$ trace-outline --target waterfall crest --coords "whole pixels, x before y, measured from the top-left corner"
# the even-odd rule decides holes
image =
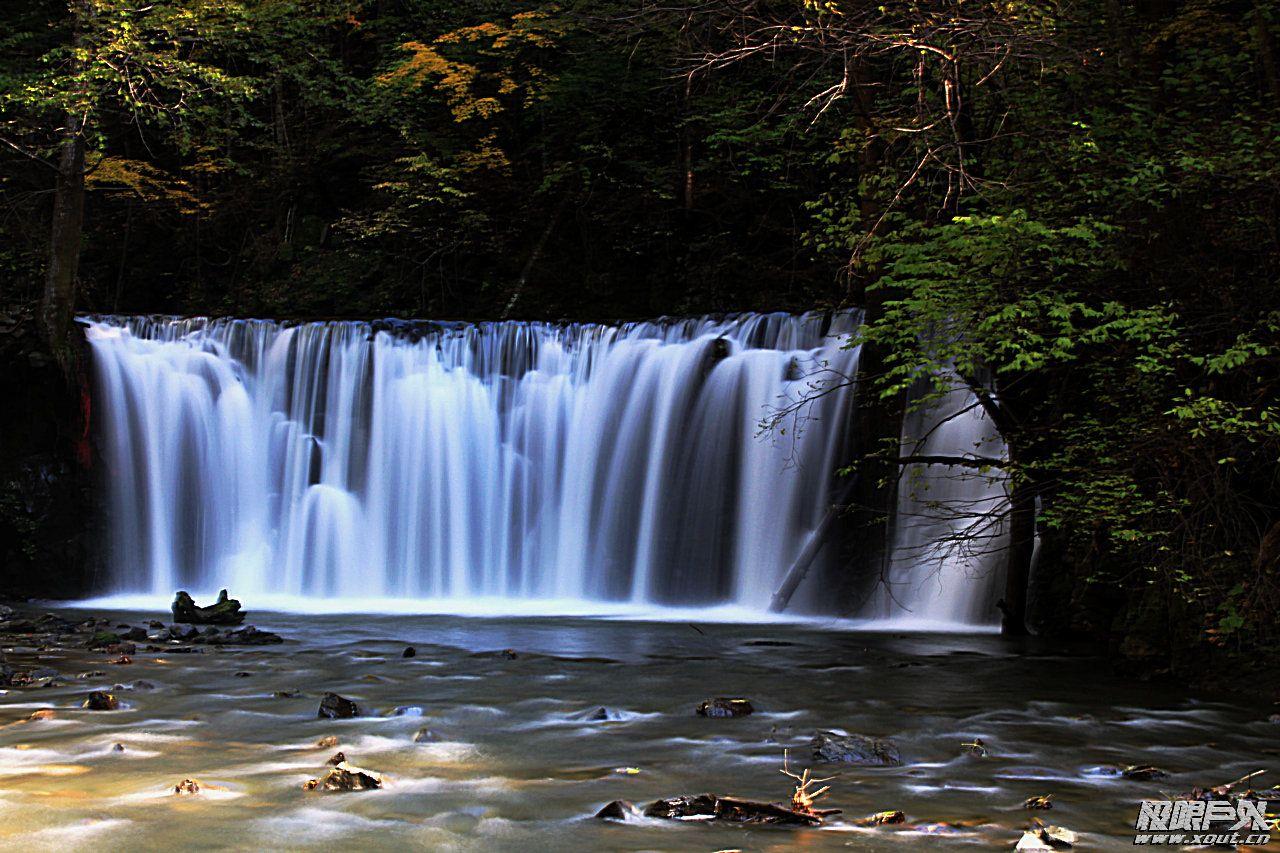
[[[94,358],[107,484],[110,537],[108,593],[171,596],[174,589],[213,590],[225,585],[247,599],[473,601],[482,599],[610,602],[650,606],[730,606],[760,613],[827,508],[832,472],[849,458],[844,427],[855,393],[838,387],[806,406],[800,429],[760,435],[760,421],[825,378],[854,375],[858,352],[840,345],[859,320],[854,313],[792,315],[773,313],[618,324],[367,322],[282,323],[260,320],[105,317],[85,320]],[[980,624],[992,620],[983,567],[966,564],[943,580],[945,600],[964,599],[965,607],[940,606],[932,593],[868,602],[867,616],[924,615]],[[793,603],[801,611],[828,612],[831,605],[809,581]],[[827,547],[814,574],[837,555]],[[973,437],[966,433],[944,439],[960,446]]]

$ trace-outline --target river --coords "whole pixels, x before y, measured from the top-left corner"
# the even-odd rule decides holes
[[[249,621],[286,638],[282,645],[173,652],[140,644],[129,665],[112,665],[103,652],[61,647],[5,649],[10,665],[39,664],[63,674],[52,686],[7,690],[0,705],[0,845],[22,850],[299,849],[615,850],[824,849],[901,850],[922,846],[1011,848],[1032,816],[1071,828],[1087,849],[1131,849],[1139,800],[1229,781],[1269,765],[1276,728],[1266,708],[1109,673],[1099,659],[1054,641],[1011,642],[989,634],[915,634],[838,630],[835,624],[715,624],[597,619],[256,613]],[[780,772],[785,746],[794,769],[810,765],[813,732],[835,729],[894,739],[902,752],[903,767],[816,767],[821,776],[839,773],[824,804],[844,812],[819,828],[750,827],[643,819],[617,823],[592,817],[607,802],[710,792],[785,801],[791,784]],[[385,777],[381,790],[330,794],[301,790],[334,752]],[[747,696],[757,711],[741,719],[707,719],[693,713],[700,700],[716,696]],[[317,719],[318,701],[327,690],[357,701],[365,715],[351,720]],[[1153,764],[1173,774],[1152,782],[1122,779],[1099,767]],[[891,808],[904,811],[908,823],[874,828],[853,827],[850,819]],[[117,712],[80,709],[90,690],[111,690],[123,704]],[[93,611],[114,625],[141,625],[169,614]],[[1045,793],[1054,796],[1052,811],[1025,812],[1024,799]],[[573,714],[605,707],[616,720],[574,721]],[[177,796],[172,788],[187,777],[204,786],[197,796]],[[979,758],[961,747],[977,739],[989,753]],[[25,720],[39,709],[54,709],[51,719]],[[80,621],[87,611],[63,610],[58,614]],[[414,742],[424,727],[434,740]],[[316,746],[332,735],[338,747]]]

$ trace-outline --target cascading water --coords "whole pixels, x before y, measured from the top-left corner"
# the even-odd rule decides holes
[[[830,504],[830,474],[848,459],[844,429],[854,392],[841,386],[806,406],[803,432],[759,433],[769,411],[807,393],[821,375],[853,375],[858,353],[840,346],[857,317],[765,314],[621,324],[331,322],[290,325],[270,321],[108,317],[86,320],[99,388],[111,538],[108,593],[170,596],[177,587],[208,591],[225,585],[249,600],[434,601],[462,610],[478,601],[604,602],[644,606],[727,606],[759,614]],[[905,605],[915,617],[990,621],[985,591],[971,560],[944,580],[944,599],[979,603],[956,610],[929,593],[868,603],[868,615],[884,616]],[[820,613],[833,605],[811,581],[793,601],[793,609]]]

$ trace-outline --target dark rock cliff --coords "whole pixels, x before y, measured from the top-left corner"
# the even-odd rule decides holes
[[[80,347],[70,376],[61,371],[44,346],[32,306],[6,306],[0,312],[0,450],[0,597],[78,597],[91,589],[97,569],[92,543],[99,516],[93,504],[96,458],[91,437],[92,413],[87,346]]]

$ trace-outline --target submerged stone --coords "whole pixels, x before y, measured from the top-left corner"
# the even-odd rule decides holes
[[[595,818],[600,819],[623,820],[641,816],[641,812],[632,802],[624,800],[614,800],[603,807],[595,814]]]
[[[611,722],[620,721],[625,718],[625,713],[619,710],[600,706],[569,714],[568,719],[579,722]]]
[[[718,718],[740,717],[752,714],[754,709],[750,701],[744,698],[738,698],[716,697],[702,702],[696,707],[696,714],[703,717]]]
[[[893,741],[856,734],[850,735],[841,735],[828,731],[823,731],[816,734],[810,742],[815,762],[838,763],[865,766],[900,766],[902,762],[899,749]]]
[[[905,823],[906,817],[902,811],[896,810],[888,810],[869,815],[850,821],[851,825],[863,827],[900,824]]]
[[[1165,778],[1169,775],[1166,771],[1156,767],[1148,765],[1131,765],[1125,767],[1120,770],[1120,775],[1124,778],[1132,780],[1146,781]]]
[[[120,637],[116,633],[108,631],[97,631],[86,641],[86,646],[91,649],[108,647],[116,644],[120,641]]]

